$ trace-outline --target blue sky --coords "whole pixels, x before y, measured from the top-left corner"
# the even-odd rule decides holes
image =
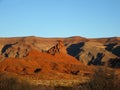
[[[90,38],[109,37],[120,36],[120,0],[0,0],[0,37],[6,37],[25,36],[30,36],[49,37],[62,37],[77,36],[81,36]]]

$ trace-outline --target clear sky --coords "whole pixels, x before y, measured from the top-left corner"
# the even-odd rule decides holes
[[[97,37],[109,37],[120,36],[120,0],[0,0],[0,37],[6,37],[25,36],[30,36],[49,37],[63,37],[76,36],[80,36],[92,38]]]

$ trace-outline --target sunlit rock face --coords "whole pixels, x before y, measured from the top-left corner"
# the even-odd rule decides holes
[[[66,48],[61,40],[58,40],[58,43],[54,46],[52,47],[47,51],[48,53],[53,55],[58,54],[67,54]]]

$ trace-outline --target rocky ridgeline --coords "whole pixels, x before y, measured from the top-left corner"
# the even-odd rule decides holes
[[[119,65],[118,62],[120,63],[120,38],[116,37],[110,38],[90,39],[82,38],[83,37],[78,37],[60,38],[48,38],[30,37],[22,37],[20,38],[0,38],[0,57],[4,58],[2,59],[0,59],[0,61],[3,61],[5,57],[10,57],[19,58],[26,57],[32,49],[34,49],[41,52],[46,52],[52,55],[59,54],[66,55],[67,53],[87,65],[92,65],[90,64],[97,65],[108,65],[111,61],[113,65],[113,60],[114,60],[116,65],[118,66]],[[58,40],[57,43],[56,45],[56,40]]]
[[[35,49],[37,49],[30,44],[31,43],[19,42],[15,42],[17,43],[7,44],[2,48],[1,53],[2,56],[7,57],[19,58],[26,57],[29,53],[30,50]],[[66,48],[61,40],[58,40],[56,45],[50,48],[47,52],[48,53],[53,55],[58,54],[67,54]]]

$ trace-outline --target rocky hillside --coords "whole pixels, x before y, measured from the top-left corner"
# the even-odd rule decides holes
[[[67,54],[66,46],[64,45],[63,41],[59,40],[56,41],[56,39],[54,40],[53,38],[54,42],[49,43],[51,44],[51,46],[48,50],[42,49],[37,49],[40,48],[35,46],[30,42],[32,41],[15,41],[15,43],[11,41],[9,44],[5,44],[1,50],[1,55],[0,60],[1,58],[0,65],[0,72],[5,72],[14,73],[19,75],[26,76],[26,75],[30,77],[41,79],[72,79],[77,78],[80,76],[78,75],[83,75],[88,72],[89,76],[92,72],[93,71],[89,68],[91,67],[86,66],[75,58]],[[39,43],[41,43],[40,41]]]
[[[36,50],[40,52],[46,52],[50,54],[54,55],[57,53],[61,54],[60,53],[62,52],[64,54],[68,54],[74,57],[78,60],[82,62],[86,65],[104,65],[108,66],[112,64],[111,61],[112,60],[117,60],[117,62],[118,63],[114,62],[114,66],[120,67],[118,66],[120,55],[120,38],[118,37],[106,38],[90,39],[77,36],[65,38],[44,38],[31,36],[29,37],[25,37],[7,38],[0,38],[0,53],[1,57],[5,59],[6,58],[11,58],[9,57],[16,58],[20,58],[27,57],[30,51],[32,50]],[[3,60],[2,58],[1,61]]]

